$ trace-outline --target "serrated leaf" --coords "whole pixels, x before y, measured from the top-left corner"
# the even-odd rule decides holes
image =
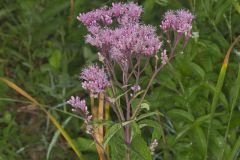
[[[134,160],[149,160],[153,159],[151,157],[151,153],[149,147],[148,148],[147,144],[141,136],[142,135],[136,135],[133,139],[131,145],[131,159]]]
[[[114,160],[123,160],[125,159],[126,149],[127,148],[124,142],[123,135],[123,133],[119,132],[115,134],[114,138],[113,138],[109,141],[109,145],[111,150],[110,155],[111,153],[111,159]]]
[[[121,124],[117,123],[118,124],[115,124],[108,129],[106,134],[104,138],[104,144],[103,142],[104,149],[106,147],[109,142],[118,131],[122,128]]]

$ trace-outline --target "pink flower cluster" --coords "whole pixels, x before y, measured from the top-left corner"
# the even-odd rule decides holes
[[[76,97],[72,96],[71,95],[71,99],[70,99],[66,102],[71,105],[73,107],[72,110],[73,111],[75,112],[80,111],[81,115],[82,113],[85,119],[84,123],[86,124],[86,133],[91,134],[93,133],[93,128],[91,124],[90,125],[91,118],[92,120],[92,115],[89,115],[88,109],[86,103],[86,101],[84,100],[80,100],[80,99],[77,95]]]
[[[134,55],[138,56],[142,55],[147,56],[151,56],[157,53],[160,48],[162,44],[157,35],[154,27],[140,24],[139,19],[142,11],[141,7],[133,3],[121,4],[123,3],[117,3],[112,5],[112,7],[108,8],[105,7],[103,8],[88,12],[89,13],[80,14],[77,18],[89,29],[87,30],[91,33],[86,36],[86,42],[100,49],[101,52],[104,58],[110,58],[114,60],[124,67],[128,67],[129,63],[129,59]],[[116,19],[119,25],[115,28],[108,25],[112,23],[114,17]],[[100,23],[101,22],[107,26],[101,26]]]
[[[131,89],[132,91],[137,92],[141,90],[141,87],[137,84],[136,84],[132,86]]]
[[[101,68],[96,65],[91,65],[83,70],[80,76],[80,77],[83,81],[82,83],[82,87],[90,92],[90,93],[95,94],[102,92],[110,85],[110,82],[108,80],[106,73],[105,73],[103,68]]]
[[[88,34],[86,37],[86,42],[90,43],[90,44],[99,48],[102,50],[107,48],[109,56],[114,59],[119,61],[120,60],[126,60],[129,55],[136,53],[134,54],[139,54],[147,56],[151,56],[157,52],[160,48],[162,43],[160,41],[158,37],[155,32],[155,28],[151,26],[149,26],[136,24],[134,25],[128,25],[117,28],[113,30],[108,28],[100,29],[96,33],[92,34]]]
[[[139,6],[133,3],[124,4],[120,3],[114,3],[113,2],[112,7],[109,8],[105,7],[98,9],[85,13],[82,13],[76,18],[80,21],[86,26],[88,27],[91,26],[100,26],[101,23],[108,25],[112,24],[114,19],[116,19],[119,24],[124,25],[130,23],[135,23],[139,21],[139,18],[142,12],[142,8]]]
[[[135,25],[131,25],[122,27],[117,29],[113,31],[112,36],[112,48],[116,48],[120,50],[123,54],[124,53],[128,52],[128,54],[132,54],[133,53],[138,54],[142,54],[148,56],[150,56],[157,52],[161,46],[161,43],[155,32],[155,28],[151,26],[141,25],[137,24]]]
[[[162,43],[161,43],[159,39],[155,33],[155,29],[151,26],[141,25],[135,24],[137,25],[131,25],[118,28],[112,31],[111,38],[111,44],[109,47],[109,54],[112,59],[127,67],[128,67],[131,56],[140,56],[142,55],[147,56],[151,56],[155,54],[160,48]]]
[[[168,58],[166,51],[167,50],[163,50],[162,54],[161,52],[161,58],[160,56],[161,62],[163,65],[167,64]]]
[[[169,31],[169,29],[173,29],[175,31],[179,33],[184,33],[185,36],[189,35],[192,27],[192,21],[194,17],[189,11],[185,10],[179,10],[175,11],[170,11],[166,12],[163,20],[160,25],[161,29],[165,32]]]
[[[77,111],[79,109],[85,114],[86,114],[87,116],[88,112],[85,100],[80,100],[80,98],[78,96],[74,97],[75,96],[71,96],[71,99],[70,99],[66,102],[71,105],[73,107],[72,111]]]

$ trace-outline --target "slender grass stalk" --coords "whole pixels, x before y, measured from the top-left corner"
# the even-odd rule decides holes
[[[0,81],[4,82],[5,84],[23,96],[29,100],[35,105],[40,107],[40,108],[50,119],[55,126],[60,132],[62,135],[66,140],[70,146],[76,154],[80,160],[84,160],[84,159],[81,153],[76,146],[71,138],[67,133],[61,126],[52,114],[46,110],[42,104],[41,104],[31,96],[25,91],[12,82],[4,78],[0,77]]]
[[[50,155],[52,150],[58,139],[60,135],[60,133],[58,129],[57,132],[56,130],[49,145],[47,151],[46,159],[49,160],[50,160]],[[64,128],[70,121],[72,118],[73,117],[68,117],[62,124],[61,126]]]
[[[240,137],[238,137],[238,138],[233,146],[233,147],[229,155],[226,159],[227,160],[237,160],[237,156],[239,152],[240,144]]]
[[[210,110],[210,120],[207,133],[207,144],[205,152],[205,158],[203,159],[207,160],[208,158],[208,151],[209,139],[211,131],[213,118],[216,108],[220,95],[222,88],[226,72],[228,65],[230,54],[235,44],[240,40],[240,36],[238,36],[231,45],[228,50],[223,62],[218,79],[214,95]]]
[[[240,87],[240,63],[239,66],[238,75],[237,77],[235,89],[235,95],[234,93],[231,105],[231,109],[228,121],[227,127],[224,138],[224,145],[222,151],[219,156],[218,160],[223,160],[223,157],[224,153],[227,143],[227,138],[229,131],[230,125],[231,119],[232,121],[232,116],[234,109],[235,108],[239,93]]]

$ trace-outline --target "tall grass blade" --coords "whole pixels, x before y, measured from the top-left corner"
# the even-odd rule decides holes
[[[47,154],[47,160],[51,159],[50,158],[50,154],[59,137],[60,133],[60,132],[58,129],[54,134],[54,135],[48,147]],[[71,119],[73,117],[69,117],[63,122],[62,127],[63,129],[68,123]]]
[[[230,55],[232,50],[236,43],[240,40],[240,36],[238,36],[231,45],[228,50],[223,62],[218,79],[214,95],[210,110],[210,120],[207,133],[207,144],[205,152],[205,158],[203,159],[207,160],[208,158],[208,152],[209,138],[211,131],[213,117],[216,109],[217,104],[219,99],[223,84],[226,72],[228,65]]]
[[[83,160],[83,157],[81,153],[77,148],[73,141],[67,133],[61,126],[51,113],[46,110],[43,105],[42,105],[38,102],[25,91],[12,82],[4,78],[0,77],[0,81],[4,82],[5,84],[23,96],[32,102],[34,105],[39,106],[50,119],[55,126],[60,132],[66,140],[70,146],[76,154],[80,160]]]
[[[230,153],[229,158],[228,156],[227,160],[238,160],[236,159],[237,157],[236,156],[239,151],[240,145],[240,137],[239,137],[236,142],[234,146],[233,147],[233,148]]]
[[[218,159],[221,160],[223,160],[223,157],[226,145],[228,133],[229,133],[230,124],[231,122],[234,109],[235,108],[239,93],[240,87],[240,63],[239,65],[238,76],[235,84],[237,84],[234,87],[234,94],[232,100],[231,107],[230,105],[231,109],[228,121],[227,128],[225,133],[224,142],[223,150],[222,150],[221,154],[220,154]]]

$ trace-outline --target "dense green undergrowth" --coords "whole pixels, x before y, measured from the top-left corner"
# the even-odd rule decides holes
[[[151,111],[159,111],[165,116],[155,117],[151,120],[138,122],[152,127],[144,127],[142,134],[145,140],[149,144],[151,140],[150,136],[154,129],[160,133],[152,136],[159,139],[159,144],[153,158],[157,160],[193,160],[204,160],[208,147],[208,160],[235,160],[240,159],[240,108],[239,89],[240,82],[239,73],[240,47],[239,42],[234,48],[230,56],[227,70],[224,82],[219,93],[219,99],[216,103],[216,109],[211,121],[211,107],[213,103],[213,98],[216,93],[216,87],[222,63],[229,47],[234,40],[240,33],[240,3],[236,0],[141,0],[136,2],[144,6],[143,20],[147,23],[159,26],[163,13],[169,9],[188,8],[196,17],[193,24],[193,35],[184,53],[177,56],[171,65],[167,65],[157,77],[146,100]],[[58,120],[73,139],[86,159],[98,159],[94,143],[81,127],[83,121],[69,114],[70,109],[65,103],[71,94],[80,94],[83,98],[85,95],[78,80],[78,74],[86,64],[97,62],[98,57],[95,49],[84,43],[85,28],[77,22],[76,17],[78,13],[88,11],[109,4],[115,1],[62,0],[42,1],[24,0],[0,0],[0,76],[8,79],[15,83],[26,91],[39,102],[47,106],[49,111]],[[34,160],[47,159],[78,159],[69,147],[64,138],[60,136],[56,129],[45,115],[33,105],[0,82],[0,160],[30,159]],[[116,144],[116,154],[121,153],[122,146],[115,140],[110,142]],[[140,80],[144,81],[149,78],[148,71],[152,70],[151,65],[146,70],[146,75]],[[212,122],[210,135],[208,133],[208,124]],[[113,113],[112,120],[116,119]]]

